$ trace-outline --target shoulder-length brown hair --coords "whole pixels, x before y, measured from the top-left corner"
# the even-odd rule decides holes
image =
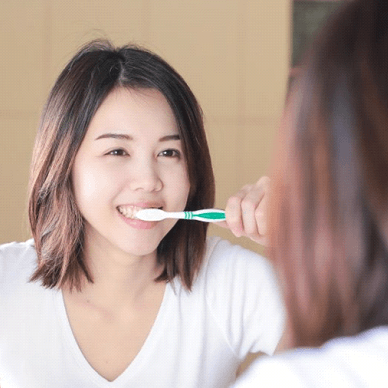
[[[332,337],[355,334],[372,327],[388,324],[388,62],[388,8],[386,2],[360,0],[348,3],[332,18],[315,41],[306,58],[301,75],[291,91],[280,133],[279,152],[274,171],[272,197],[269,212],[269,229],[270,251],[284,288],[284,297],[288,312],[291,346],[318,346]]]
[[[85,45],[65,67],[53,87],[43,112],[34,148],[30,178],[29,201],[29,218],[38,258],[38,266],[31,280],[41,280],[45,287],[61,287],[66,284],[79,290],[84,276],[89,282],[93,280],[83,258],[84,230],[84,221],[75,203],[70,177],[74,159],[93,116],[105,98],[114,88],[123,87],[134,89],[150,88],[160,91],[166,98],[176,118],[186,157],[190,186],[189,196],[186,209],[191,210],[213,207],[214,203],[214,177],[199,104],[187,84],[173,68],[157,55],[139,47],[127,46],[115,49],[108,41],[97,40]],[[164,266],[164,271],[156,280],[170,281],[179,274],[184,285],[190,290],[195,275],[201,265],[205,248],[207,223],[179,221],[161,242],[158,248],[158,259]]]

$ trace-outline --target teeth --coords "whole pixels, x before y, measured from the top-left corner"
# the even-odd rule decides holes
[[[118,209],[119,212],[127,218],[134,219],[137,213],[141,208],[140,207],[130,206],[119,206]]]

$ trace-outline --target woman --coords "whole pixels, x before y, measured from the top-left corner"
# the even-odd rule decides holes
[[[270,217],[269,236],[272,257],[281,281],[288,315],[287,335],[290,346],[300,348],[272,358],[258,361],[235,386],[239,388],[268,386],[309,387],[387,387],[388,345],[388,237],[387,223],[388,183],[388,5],[385,1],[356,0],[348,3],[332,18],[318,37],[307,56],[302,75],[291,92],[280,136],[280,151],[273,179],[273,195],[268,213]]]
[[[283,309],[271,267],[264,259],[253,253],[216,238],[206,239],[207,224],[194,221],[165,220],[160,222],[144,222],[135,217],[140,208],[161,208],[167,211],[194,210],[213,207],[214,201],[214,179],[199,105],[183,79],[161,58],[145,50],[129,46],[117,49],[107,42],[98,40],[83,47],[63,70],[52,90],[44,110],[34,150],[30,181],[29,212],[33,241],[7,244],[0,248],[0,363],[1,387],[224,387],[232,382],[239,364],[248,353],[261,351],[271,354],[279,341],[283,324]],[[265,179],[241,190],[226,206],[227,224],[237,235],[245,234],[256,240],[264,238],[259,225],[267,183]]]

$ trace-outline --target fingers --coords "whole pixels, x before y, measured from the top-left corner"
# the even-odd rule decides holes
[[[225,209],[227,225],[234,235],[238,237],[245,236],[260,244],[266,244],[266,233],[267,229],[266,214],[268,199],[268,194],[270,181],[268,177],[262,177],[259,181],[252,185],[246,185],[241,190],[231,197],[229,199]]]
[[[265,236],[267,233],[267,217],[268,195],[268,191],[269,187],[266,187],[261,201],[255,212],[256,225],[257,225],[258,230],[258,234],[261,236]]]
[[[249,191],[241,203],[242,212],[242,216],[244,231],[247,236],[252,239],[258,238],[260,234],[259,230],[260,226],[258,225],[257,218],[257,214],[259,214],[261,205],[264,195],[264,191],[254,185],[252,185]]]
[[[228,201],[225,209],[226,221],[228,226],[232,233],[238,237],[241,237],[244,233],[244,227],[242,213],[242,202],[244,198],[249,190],[248,184],[247,186],[245,186],[238,192],[234,195],[230,197]]]

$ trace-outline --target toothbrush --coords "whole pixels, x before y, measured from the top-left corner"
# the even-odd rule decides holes
[[[206,209],[194,211],[168,212],[158,209],[151,208],[149,209],[143,209],[139,210],[136,214],[136,218],[145,221],[160,221],[167,218],[179,219],[194,220],[205,222],[219,222],[225,220],[225,211],[218,209]]]

